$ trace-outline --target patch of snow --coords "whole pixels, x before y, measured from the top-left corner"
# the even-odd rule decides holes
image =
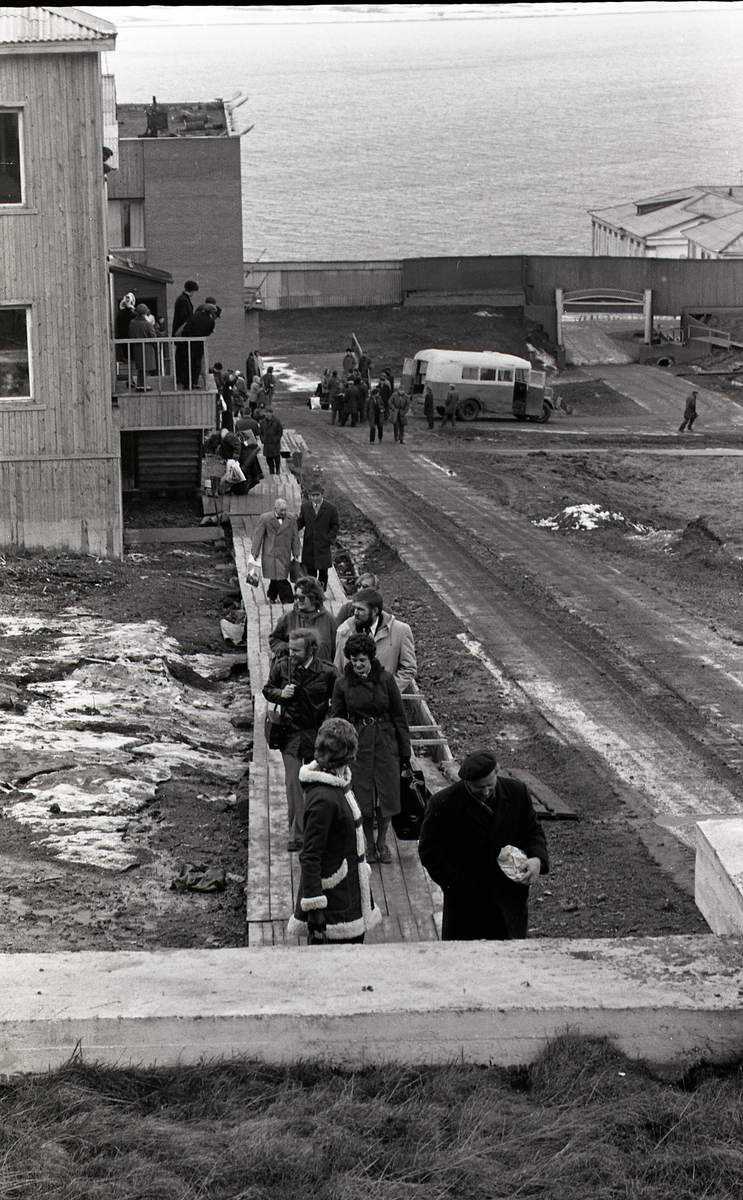
[[[286,361],[264,358],[264,364],[273,366],[277,382],[285,389],[290,392],[315,392],[320,376],[310,378],[291,367]]]
[[[229,722],[228,706],[243,694],[240,686],[228,681],[211,693],[179,683],[168,671],[165,659],[178,661],[205,675],[224,666],[220,656],[183,656],[160,622],[117,624],[78,608],[70,608],[52,618],[4,616],[0,619],[0,635],[31,642],[26,647],[5,646],[4,670],[13,677],[33,676],[35,671],[59,672],[62,678],[30,683],[24,695],[26,710],[6,713],[0,729],[0,775],[4,785],[1,795],[5,814],[28,826],[48,852],[66,861],[120,871],[136,863],[138,847],[128,833],[129,822],[155,797],[157,786],[182,765],[225,781],[225,790],[232,790],[245,769],[237,753],[243,742]]]
[[[564,532],[595,529],[602,525],[618,525],[637,534],[646,534],[652,532],[652,527],[629,521],[622,513],[609,511],[596,504],[583,504],[567,507],[553,517],[531,521],[535,526]]]
[[[538,361],[546,368],[556,369],[557,366],[555,358],[546,351],[527,343],[527,348],[531,355],[537,358]]]

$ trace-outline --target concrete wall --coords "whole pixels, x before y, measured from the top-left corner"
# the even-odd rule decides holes
[[[388,1061],[408,1064],[489,1063],[512,1065],[533,1062],[551,1038],[566,1031],[610,1038],[627,1054],[676,1075],[698,1062],[736,1062],[743,1051],[743,1024],[740,1019],[741,940],[700,936],[583,941],[541,940],[505,943],[415,943],[387,945],[110,953],[0,954],[4,1000],[0,1026],[0,1073],[27,1071],[61,1065],[75,1051],[88,1060],[121,1066],[187,1063],[237,1055],[278,1063],[314,1058],[352,1066]]]

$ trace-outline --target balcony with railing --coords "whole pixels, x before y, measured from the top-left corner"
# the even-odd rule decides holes
[[[120,430],[176,428],[214,428],[217,420],[216,389],[211,375],[207,341],[203,338],[152,337],[141,339],[116,339],[113,344],[112,369],[112,398],[116,422]]]

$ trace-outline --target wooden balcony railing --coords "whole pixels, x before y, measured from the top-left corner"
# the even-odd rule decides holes
[[[134,391],[172,394],[177,391],[214,390],[214,383],[209,374],[210,367],[207,340],[202,338],[153,337],[144,339],[117,339],[114,343],[112,374],[112,391],[115,396]]]

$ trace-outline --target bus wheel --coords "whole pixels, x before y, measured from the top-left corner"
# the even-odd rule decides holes
[[[480,404],[476,399],[470,398],[460,403],[458,410],[458,414],[463,421],[473,421],[478,415],[480,411]]]
[[[537,416],[533,416],[531,420],[536,423],[547,423],[550,418],[552,410],[549,404],[545,402],[542,408],[541,414]]]

